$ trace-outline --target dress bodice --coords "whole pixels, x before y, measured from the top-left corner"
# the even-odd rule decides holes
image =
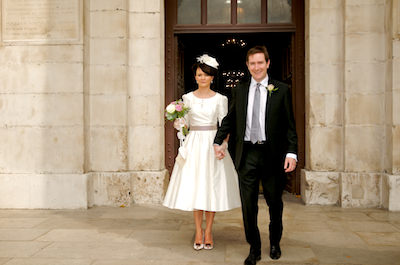
[[[194,95],[193,92],[189,92],[182,97],[185,104],[190,108],[187,116],[186,120],[189,126],[207,126],[220,124],[223,119],[227,113],[228,107],[228,101],[227,97],[217,93],[213,97],[207,98],[199,98]]]

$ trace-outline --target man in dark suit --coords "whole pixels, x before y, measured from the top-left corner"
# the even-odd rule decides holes
[[[223,120],[214,140],[214,151],[218,159],[225,157],[226,145],[222,145],[224,139],[230,134],[234,136],[235,148],[234,163],[239,176],[239,182],[246,239],[250,246],[250,252],[244,263],[246,265],[254,265],[261,257],[261,242],[259,230],[257,224],[259,184],[261,179],[265,201],[269,205],[270,222],[269,226],[270,254],[271,259],[279,259],[281,255],[280,242],[282,235],[282,214],[283,208],[282,195],[286,181],[286,172],[290,172],[295,169],[297,161],[297,142],[290,90],[286,84],[270,79],[267,73],[270,62],[266,46],[256,46],[247,52],[246,63],[252,79],[242,83],[232,90],[232,97],[227,115]]]

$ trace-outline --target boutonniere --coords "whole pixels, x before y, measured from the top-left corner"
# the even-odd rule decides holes
[[[276,87],[272,84],[270,84],[265,88],[267,88],[269,96],[271,96],[272,93],[278,90],[278,87]]]

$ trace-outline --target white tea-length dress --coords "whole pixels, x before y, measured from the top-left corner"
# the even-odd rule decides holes
[[[227,151],[226,156],[221,160],[216,159],[214,152],[213,143],[216,132],[217,123],[221,123],[228,110],[228,101],[227,97],[217,93],[213,97],[207,98],[199,98],[194,95],[192,91],[182,96],[184,102],[190,109],[186,119],[189,126],[189,133],[180,148],[179,153],[184,157],[184,162],[175,162],[167,192],[164,200],[163,205],[170,208],[188,211],[198,210],[213,211],[224,211],[241,207],[238,183],[238,177],[231,158]]]

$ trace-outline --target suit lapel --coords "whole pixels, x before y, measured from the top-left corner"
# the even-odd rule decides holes
[[[267,136],[267,130],[270,118],[269,115],[271,107],[271,102],[273,98],[271,93],[267,90],[267,102],[265,118],[265,132]],[[270,77],[268,80],[268,85],[271,84],[273,84],[273,81]]]
[[[241,88],[242,95],[241,93],[241,102],[242,108],[241,106],[242,111],[241,118],[241,122],[243,123],[243,127],[241,124],[241,128],[243,128],[242,132],[243,134],[243,138],[244,140],[245,128],[246,128],[247,114],[248,103],[249,91],[250,81],[247,82],[243,84],[245,85]]]

